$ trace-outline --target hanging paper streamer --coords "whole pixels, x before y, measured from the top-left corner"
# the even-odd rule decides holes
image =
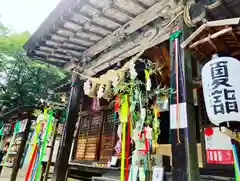
[[[119,112],[120,104],[120,97],[118,96],[116,96],[114,107],[114,120],[117,120],[117,113]]]
[[[99,99],[96,97],[94,97],[92,101],[92,105],[91,108],[94,112],[95,111],[99,110],[100,106]]]
[[[131,133],[130,135],[131,127],[131,122],[130,117],[131,117],[129,114],[129,119],[127,129],[128,129],[127,136],[127,141],[126,145],[127,143],[126,152],[126,169],[125,180],[127,180],[129,175],[128,170],[129,166],[129,162],[130,148],[130,140],[131,138],[130,137]]]
[[[149,73],[145,68],[144,72],[145,72],[146,86],[147,91],[150,91],[151,89],[151,81]]]
[[[3,135],[4,125],[0,130],[0,136],[3,136],[4,134]]]
[[[37,168],[39,161],[40,149],[38,149],[36,156],[35,162],[34,165],[32,172],[30,181],[35,181],[34,177],[35,178],[36,178],[35,175],[37,171]]]
[[[40,155],[39,162],[37,167],[36,178],[35,176],[35,181],[38,181],[39,180],[39,176],[41,171],[41,164],[43,157],[44,156],[47,143],[48,135],[50,127],[53,115],[52,111],[51,113],[50,111],[50,115],[47,123],[46,130],[43,141],[43,146],[42,144]]]
[[[240,175],[239,172],[240,174],[239,170],[240,172],[239,164],[238,155],[237,154],[236,147],[233,143],[232,147],[234,159],[234,163],[235,177],[236,181],[239,181],[240,179]]]
[[[26,173],[25,180],[26,181],[28,181],[29,178],[32,170],[35,159],[37,154],[38,147],[37,145],[34,149],[32,157],[30,161],[29,166]]]
[[[145,181],[146,179],[146,175],[143,167],[140,167],[139,170],[139,181]]]
[[[39,134],[41,130],[41,122],[44,122],[47,118],[47,110],[45,107],[44,112],[43,116],[41,113],[38,117],[36,123],[36,128],[35,135],[33,143],[33,149],[32,149],[33,151],[36,146],[39,136]],[[32,151],[31,158],[33,154],[33,153]]]
[[[120,115],[120,120],[122,124],[122,144],[121,161],[121,181],[124,181],[125,164],[125,154],[126,138],[126,126],[128,119],[128,97],[129,96],[125,95],[123,97],[123,102],[121,106]]]
[[[0,149],[2,149],[3,139],[3,137],[4,133],[3,135],[4,126],[2,126],[2,128],[0,130],[1,141],[0,142]]]

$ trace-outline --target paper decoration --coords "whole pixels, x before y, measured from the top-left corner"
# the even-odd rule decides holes
[[[117,75],[116,75],[112,77],[112,84],[114,88],[117,86],[119,78]]]
[[[90,80],[87,80],[84,84],[84,91],[85,95],[88,95],[90,92],[91,87],[91,83]]]
[[[92,97],[92,98],[96,96],[97,88],[97,83],[98,79],[96,78],[92,78],[92,80],[87,80],[84,84],[84,88],[83,86],[84,92],[84,94],[90,96],[88,97]]]
[[[100,109],[100,103],[98,98],[94,97],[92,101],[92,104],[91,109],[95,111]]]
[[[161,167],[153,167],[153,174],[152,181],[163,181],[164,177],[164,169]]]
[[[185,128],[187,127],[187,116],[186,103],[179,103],[179,105],[173,104],[174,105],[170,105],[170,129],[174,129]],[[177,114],[179,114],[179,121],[177,118]],[[178,113],[177,110],[177,105],[178,107]]]
[[[138,74],[137,73],[135,68],[135,64],[131,61],[129,64],[129,68],[131,79],[131,80],[135,80]]]
[[[97,93],[97,98],[100,99],[103,97],[104,93],[104,85],[100,85]]]
[[[207,113],[210,120],[213,124],[218,125],[223,122],[236,121],[240,122],[240,114],[239,110],[240,102],[240,89],[239,78],[240,62],[236,59],[229,57],[219,57],[215,55],[211,61],[207,62],[204,66],[202,70],[202,81],[204,97]]]
[[[113,96],[111,88],[111,84],[109,80],[108,83],[107,81],[105,87],[104,91],[103,98],[109,101],[110,100],[111,100]]]
[[[110,164],[110,166],[116,166],[118,158],[117,156],[112,156]]]
[[[140,167],[139,170],[139,181],[146,181],[146,175],[143,167]]]
[[[137,181],[139,168],[138,166],[131,166],[129,177],[129,179],[127,180],[132,181]]]
[[[149,126],[145,128],[146,134],[146,139],[150,140],[151,138],[152,140],[152,128],[150,128]]]
[[[149,91],[151,90],[151,81],[149,73],[145,68],[144,72],[145,72],[146,86],[146,90]]]

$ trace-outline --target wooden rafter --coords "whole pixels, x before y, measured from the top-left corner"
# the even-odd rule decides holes
[[[35,48],[29,50],[29,52],[33,52],[33,56],[39,55],[46,58],[52,57],[70,61],[65,66],[70,67],[77,62],[81,64],[85,59],[93,61],[93,65],[97,65],[104,64],[102,58],[107,57],[106,62],[106,67],[113,63],[112,61],[109,65],[109,60],[115,58],[116,60],[123,59],[120,57],[128,57],[142,50],[141,49],[142,38],[147,35],[143,34],[152,33],[152,26],[163,33],[161,37],[168,36],[169,32],[165,30],[163,21],[159,23],[153,21],[159,18],[170,21],[178,12],[182,10],[182,7],[176,4],[174,0],[160,0],[154,1],[140,0],[114,0],[108,3],[104,1],[104,5],[97,1],[92,1],[77,1],[56,19],[58,19],[46,32],[36,44]],[[134,38],[135,43],[132,41],[134,36],[139,38]],[[158,38],[160,41],[166,38]],[[151,22],[151,26],[147,25]],[[125,51],[127,47],[129,51]],[[98,58],[95,60],[96,54]],[[93,66],[91,71],[93,74]]]

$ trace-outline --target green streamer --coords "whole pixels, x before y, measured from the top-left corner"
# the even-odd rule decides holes
[[[3,133],[4,128],[3,126],[0,130],[0,136],[1,136],[5,135]]]
[[[40,174],[41,170],[41,166],[43,157],[45,152],[47,143],[48,135],[50,128],[51,123],[53,115],[53,113],[51,110],[50,114],[47,124],[44,137],[43,144],[41,148],[41,151],[38,164],[37,169],[36,175],[35,177],[35,181],[38,181],[39,179]]]
[[[177,38],[179,38],[182,33],[180,30],[178,30],[174,32],[170,35],[170,38],[169,36],[170,41],[172,41]]]

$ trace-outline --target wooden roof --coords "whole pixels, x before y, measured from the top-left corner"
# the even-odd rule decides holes
[[[3,120],[5,121],[3,122],[7,122],[12,119],[16,119],[19,115],[19,114],[23,114],[24,115],[36,108],[36,106],[19,106],[7,112],[0,116],[0,119]]]
[[[224,54],[238,58],[240,58],[240,50],[239,52],[240,44],[240,18],[231,18],[233,19],[228,19],[215,21],[211,21],[206,23],[201,26],[184,41],[181,45],[182,48],[185,48],[189,50],[192,54],[195,60],[197,60],[201,63],[204,63],[210,59],[212,55],[217,53]]]
[[[62,68],[70,69],[78,65],[82,66],[88,64],[83,71],[90,76],[113,64],[137,53],[142,50],[142,47],[154,37],[157,36],[151,45],[155,45],[164,41],[169,37],[169,30],[164,27],[175,18],[178,13],[182,10],[182,6],[176,4],[174,0],[84,0],[62,0],[59,4],[24,46],[30,56],[44,61]]]

